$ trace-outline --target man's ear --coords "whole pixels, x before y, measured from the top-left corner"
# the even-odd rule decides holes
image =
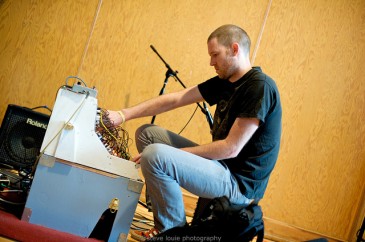
[[[236,42],[234,42],[231,47],[232,49],[232,53],[233,55],[237,55],[239,51],[239,44]]]

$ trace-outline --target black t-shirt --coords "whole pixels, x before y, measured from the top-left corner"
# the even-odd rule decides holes
[[[237,157],[220,161],[229,168],[238,181],[242,192],[247,198],[254,199],[261,199],[265,192],[270,175],[275,165],[278,156],[281,134],[281,121],[282,111],[279,93],[275,82],[268,76],[262,72],[260,67],[254,67],[236,82],[232,83],[227,80],[221,79],[217,76],[198,85],[198,87],[204,99],[211,105],[217,105],[214,117],[214,122],[212,132],[213,140],[222,140],[227,136],[236,118],[240,117],[245,118],[258,118],[260,122],[258,129],[240,152]]]

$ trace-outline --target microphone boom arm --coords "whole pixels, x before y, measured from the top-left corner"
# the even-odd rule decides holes
[[[151,48],[157,55],[162,61],[165,65],[167,69],[166,76],[163,86],[159,94],[160,95],[164,94],[164,90],[168,81],[168,78],[171,76],[182,85],[183,88],[187,88],[177,75],[178,71],[174,71],[170,66],[161,56],[154,47],[153,45],[150,45]],[[198,106],[204,114],[205,114],[211,130],[212,130],[213,126],[213,119],[207,107],[205,102],[203,102],[204,109],[199,102],[197,104]],[[153,116],[152,121],[151,119],[151,124],[153,124],[156,116]]]

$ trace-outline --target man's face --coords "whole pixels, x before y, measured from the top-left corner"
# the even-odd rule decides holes
[[[208,43],[208,53],[210,56],[210,65],[214,67],[216,71],[216,72],[221,79],[225,79],[229,80],[229,79],[234,73],[234,64],[232,50],[218,43],[217,38],[212,38]]]

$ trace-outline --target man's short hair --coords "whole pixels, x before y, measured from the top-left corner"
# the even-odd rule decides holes
[[[210,34],[207,41],[209,42],[212,38],[217,38],[218,43],[228,48],[230,48],[233,43],[237,42],[243,49],[245,53],[249,55],[251,42],[249,37],[247,33],[241,28],[235,25],[229,24],[222,26],[218,28]]]

